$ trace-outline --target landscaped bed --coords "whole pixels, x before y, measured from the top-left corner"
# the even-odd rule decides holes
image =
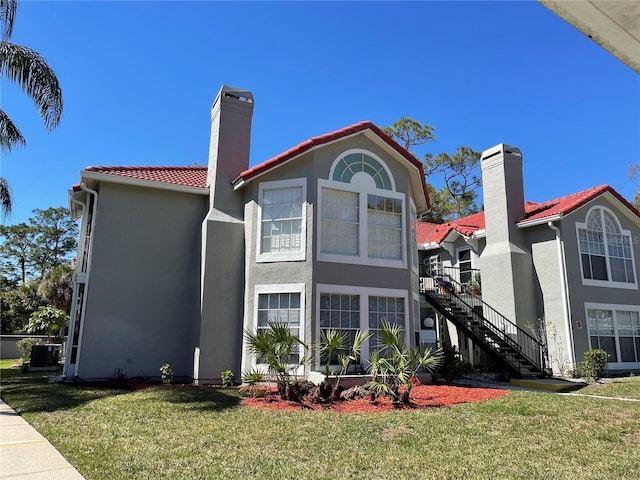
[[[323,403],[314,403],[307,400],[300,402],[283,401],[275,390],[266,391],[263,396],[246,398],[242,401],[243,405],[266,408],[283,411],[310,410],[328,410],[334,412],[351,413],[378,412],[401,409],[412,409],[432,407],[450,407],[457,404],[466,403],[473,403],[502,397],[508,394],[508,390],[468,387],[448,385],[415,385],[411,391],[411,402],[407,405],[399,403],[394,404],[388,396],[377,397],[373,402],[368,399],[360,398],[349,400],[340,400]]]

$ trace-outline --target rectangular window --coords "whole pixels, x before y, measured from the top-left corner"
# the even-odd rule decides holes
[[[630,310],[622,305],[614,308],[587,308],[587,323],[591,347],[603,349],[610,354],[609,363],[640,363],[640,310]]]
[[[359,255],[359,197],[357,193],[326,188],[322,188],[321,233],[321,252],[325,253],[343,255]]]
[[[625,235],[607,233],[607,239],[612,281],[630,283],[634,283],[635,281],[631,251],[630,238]]]
[[[405,226],[406,221],[404,199],[404,194],[372,188],[375,195],[359,184],[354,186],[362,192],[343,189],[341,184],[320,179],[318,183],[320,216],[318,224],[318,260],[345,263],[350,263],[397,268],[407,268],[407,248],[417,248],[415,243],[407,245],[408,235]]]
[[[379,347],[381,343],[381,330],[383,321],[393,325],[399,325],[404,332],[406,330],[405,317],[405,299],[400,297],[392,297],[370,296],[368,303],[369,323],[368,327],[372,333],[370,340],[371,349],[375,349]]]
[[[381,326],[383,321],[399,325],[404,333],[404,342],[408,341],[406,333],[411,326],[412,317],[408,317],[408,292],[404,290],[373,288],[354,286],[318,284],[316,294],[316,317],[318,321],[316,335],[319,338],[322,331],[333,330],[346,331],[349,337],[349,349],[352,345],[357,331],[370,330],[373,335],[362,346],[361,357],[366,361],[371,351],[377,349],[380,339]],[[415,293],[413,309],[417,312],[413,321],[419,322],[419,297]],[[337,355],[330,361],[331,365],[336,365],[338,361]],[[322,367],[318,358],[317,368]]]
[[[377,195],[368,195],[367,209],[368,217],[368,257],[392,259],[402,259],[402,201],[398,199],[389,198]]]
[[[584,277],[588,279],[601,280],[608,280],[604,243],[602,235],[600,232],[579,229],[579,237]]]
[[[293,293],[277,293],[262,293],[258,295],[257,322],[257,330],[270,329],[270,323],[288,324],[292,332],[296,337],[301,338],[301,294],[297,292]],[[299,364],[301,352],[296,352],[290,358],[290,364]],[[257,364],[264,363],[264,359],[256,359]]]
[[[458,250],[458,255],[459,281],[460,284],[465,285],[472,279],[472,267],[471,250],[467,248],[468,249]]]
[[[331,294],[323,292],[320,296],[320,327],[321,331],[334,330],[343,331],[347,333],[349,341],[347,346],[350,350],[355,340],[356,333],[360,328],[360,295],[354,295],[335,293]],[[338,358],[336,353],[330,360],[330,364],[338,364]]]
[[[258,261],[274,261],[303,260],[305,252],[305,179],[276,182],[267,182],[260,184],[259,193],[259,221],[260,225]]]

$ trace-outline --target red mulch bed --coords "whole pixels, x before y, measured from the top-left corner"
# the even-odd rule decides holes
[[[389,397],[380,397],[373,404],[367,399],[344,400],[322,404],[317,404],[306,402],[298,403],[281,400],[279,395],[273,390],[267,391],[264,397],[247,398],[242,401],[242,405],[284,411],[315,410],[325,410],[334,412],[347,413],[377,412],[404,409],[415,409],[433,407],[450,407],[457,404],[466,403],[473,403],[502,397],[508,394],[507,390],[484,388],[443,385],[415,385],[411,391],[411,405],[403,405],[398,408],[393,405]]]

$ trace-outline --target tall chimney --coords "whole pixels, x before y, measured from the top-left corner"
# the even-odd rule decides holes
[[[254,104],[253,96],[251,92],[228,86],[223,85],[214,102],[211,111],[211,130],[207,184],[211,189],[210,197],[211,207],[226,213],[236,216],[243,211],[242,195],[234,194],[231,182],[236,179],[238,175],[249,167],[249,160],[252,116]]]
[[[530,249],[525,240],[524,233],[517,227],[517,223],[524,215],[524,193],[522,167],[522,152],[516,147],[500,144],[483,152],[481,157],[486,233],[486,246],[482,254],[481,267],[482,271],[483,299],[510,320],[522,327],[536,318],[534,290],[533,265]]]

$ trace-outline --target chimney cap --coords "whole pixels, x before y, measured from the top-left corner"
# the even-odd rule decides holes
[[[225,98],[238,100],[252,104],[254,102],[254,98],[252,92],[248,90],[238,88],[226,85],[222,85],[222,86],[217,96],[218,99]]]
[[[484,160],[499,154],[508,154],[520,157],[522,157],[522,152],[518,147],[502,143],[501,143],[482,152],[481,159]]]

